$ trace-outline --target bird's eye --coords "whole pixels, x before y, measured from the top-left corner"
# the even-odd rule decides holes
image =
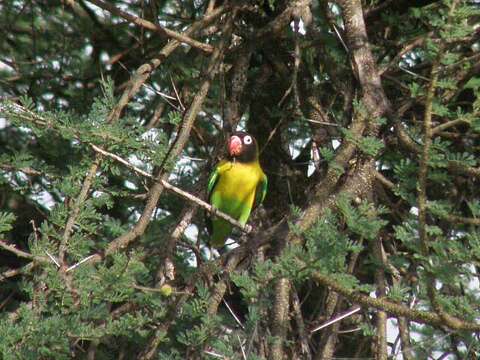
[[[248,145],[252,143],[252,137],[248,135],[246,136],[245,136],[243,140],[244,144]]]

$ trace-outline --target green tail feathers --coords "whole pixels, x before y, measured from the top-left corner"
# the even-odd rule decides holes
[[[220,248],[224,246],[225,242],[232,231],[232,225],[226,221],[221,219],[212,219],[212,233],[210,242],[212,246],[216,248]]]

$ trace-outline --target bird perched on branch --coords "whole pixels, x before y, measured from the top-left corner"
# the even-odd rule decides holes
[[[208,184],[208,200],[211,205],[245,225],[253,209],[262,203],[266,195],[268,182],[259,162],[259,154],[257,142],[254,137],[247,133],[240,131],[233,134],[229,139],[227,144],[228,154],[227,160],[222,160],[216,167],[214,171],[210,176]],[[210,244],[216,248],[221,248],[232,231],[232,225],[227,221],[207,213],[206,220],[207,228],[211,236]]]

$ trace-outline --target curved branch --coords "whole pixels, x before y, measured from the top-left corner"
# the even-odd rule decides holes
[[[14,245],[7,244],[4,240],[0,240],[0,248],[1,248],[14,254],[18,257],[32,260],[36,260],[47,261],[47,259],[45,258],[38,257],[29,253],[28,253],[16,248]]]
[[[196,204],[212,214],[225,220],[246,233],[250,232],[252,228],[248,224],[244,225],[230,216],[222,212],[203,200],[171,184],[162,178],[157,179],[152,175],[131,164],[126,160],[116,155],[106,151],[93,144],[91,146],[96,152],[113,159],[121,163],[142,176],[160,183],[164,188],[173,192],[183,198]]]

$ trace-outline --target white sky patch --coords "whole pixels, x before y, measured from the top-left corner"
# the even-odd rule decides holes
[[[228,250],[232,250],[240,246],[240,244],[235,241],[233,240],[235,239],[229,238],[228,238],[226,242],[227,245],[228,243],[227,248]]]
[[[88,2],[86,2],[85,5],[93,11],[97,17],[104,19],[108,16],[108,17],[112,17],[111,16],[109,12],[105,11],[99,7]]]
[[[110,55],[105,51],[102,51],[100,55],[100,59],[102,63],[104,63],[107,70],[110,70],[111,68],[111,64],[109,64],[110,59]]]
[[[304,138],[300,139],[297,139],[292,142],[294,143],[289,144],[289,150],[292,157],[292,159],[294,159],[300,155],[301,151],[308,143],[310,139],[311,138]]]
[[[87,45],[86,45],[84,49],[84,53],[86,56],[90,56],[93,52],[93,46],[89,44]]]
[[[1,61],[0,62],[0,71],[5,71],[13,73],[15,72],[15,69],[9,65]]]
[[[305,27],[304,23],[302,19],[300,19],[299,22],[298,31],[301,35],[305,35],[306,33]],[[292,30],[295,31],[295,25],[293,20],[290,24]]]
[[[198,264],[197,263],[197,259],[195,255],[191,252],[190,251],[190,255],[187,259],[188,264],[192,267],[195,268],[197,268]],[[210,255],[210,252],[208,252],[208,255]]]
[[[60,68],[60,62],[56,60],[53,60],[51,64],[52,64],[52,68],[55,70],[59,70]]]
[[[416,207],[412,207],[409,212],[409,213],[414,215],[417,216],[418,216],[419,212],[419,209]]]
[[[137,222],[141,215],[142,214],[138,211],[137,211],[135,207],[132,206],[127,209],[130,214],[131,212],[131,219],[136,222]],[[153,214],[152,217],[153,219]]]
[[[136,185],[132,182],[127,180],[124,182],[124,186],[130,190],[136,190],[138,189]]]
[[[151,97],[157,96],[157,92],[160,92],[165,93],[159,89],[159,88],[158,84],[154,83],[153,82],[151,86],[143,86],[144,92],[145,90],[145,95]],[[158,95],[160,95],[159,93]]]
[[[391,318],[390,318],[388,319],[387,320],[387,342],[393,344],[396,340],[399,334],[398,325],[396,320]],[[400,351],[398,353],[399,349],[395,349],[395,354],[390,353],[392,349],[393,348],[389,347],[390,356],[393,356],[393,359],[398,360],[403,360],[403,357]]]
[[[42,97],[44,100],[49,101],[53,99],[54,95],[51,93],[46,93],[42,95]]]
[[[189,45],[185,43],[181,43],[180,46],[186,50],[190,49],[190,45]]]
[[[213,118],[215,119],[217,123],[223,126],[223,121],[222,117],[218,114],[213,114]],[[204,116],[206,115],[204,112]]]
[[[395,343],[399,334],[398,324],[397,319],[393,318],[387,318],[387,342],[393,344]],[[395,349],[395,353],[392,353],[393,348],[389,346],[389,359],[396,360],[403,360],[404,358],[402,354],[402,345],[400,339]],[[421,341],[421,337],[418,333],[414,331],[410,331],[410,338],[417,342]]]
[[[198,235],[199,233],[198,228],[196,225],[192,224],[190,224],[185,231],[184,234],[190,241],[195,242],[197,241]]]
[[[99,198],[106,193],[97,190],[92,193],[92,197],[97,198]]]
[[[29,128],[23,126],[19,126],[18,129],[25,133],[30,134],[34,132]],[[43,111],[42,109],[41,111]]]
[[[146,164],[135,155],[133,154],[128,157],[128,162],[133,165],[141,168],[145,166]]]
[[[158,139],[159,135],[159,129],[158,129],[153,128],[148,130],[141,135],[141,138],[145,140],[154,141]]]
[[[60,106],[65,108],[69,106],[69,105],[68,101],[62,98],[58,98],[60,99],[57,99],[57,101]]]
[[[169,177],[169,179],[174,179],[174,180],[178,179],[178,176],[180,172],[180,175],[187,173],[191,173],[198,167],[196,163],[189,157],[185,156],[181,156],[176,163],[174,172],[172,172],[173,177]]]
[[[237,131],[246,131],[246,124],[248,117],[248,115],[244,114],[241,118],[238,124],[237,125]]]
[[[477,273],[474,264],[465,264],[464,266],[470,274],[468,281],[467,287],[469,291],[470,294],[480,301],[480,282],[476,274]]]
[[[43,191],[38,194],[34,194],[31,196],[33,200],[50,210],[55,206],[55,202],[53,198],[50,193],[46,191]]]
[[[16,174],[18,178],[22,181],[26,182],[28,180],[28,176],[22,172],[19,172]]]

